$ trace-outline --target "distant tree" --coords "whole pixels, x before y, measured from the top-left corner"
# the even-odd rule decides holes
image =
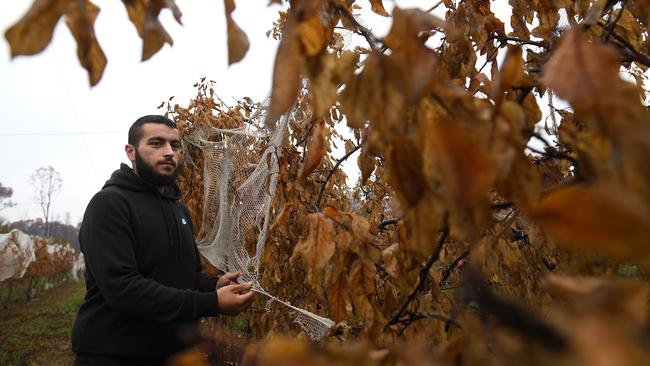
[[[45,224],[45,231],[44,235],[48,236],[50,233],[50,227],[49,222],[51,213],[51,209],[54,196],[62,189],[62,180],[59,173],[52,166],[38,168],[30,177],[30,184],[34,187],[35,193],[34,200],[41,207]]]
[[[3,186],[0,181],[0,212],[6,208],[12,207],[17,204],[9,199],[13,196],[13,189],[9,187]],[[6,226],[7,222],[4,218],[0,216],[0,233],[8,232],[8,227]]]
[[[11,201],[10,198],[12,197],[13,193],[13,189],[9,187],[3,186],[3,185],[0,181],[0,211],[1,211],[6,208],[12,207],[16,205],[15,202]]]

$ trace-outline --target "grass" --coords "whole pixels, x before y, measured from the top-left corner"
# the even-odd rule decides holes
[[[70,281],[40,294],[30,302],[13,304],[9,309],[2,310],[0,317],[0,365],[71,365],[75,357],[70,348],[70,330],[78,308],[83,300],[85,290],[83,282]]]

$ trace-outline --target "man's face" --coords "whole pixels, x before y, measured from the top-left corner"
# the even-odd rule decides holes
[[[130,160],[135,162],[134,167],[136,174],[146,181],[158,186],[163,186],[173,184],[178,174],[179,162],[181,154],[181,143],[178,130],[163,124],[153,123],[147,123],[142,126],[142,136],[137,145],[138,146],[127,145],[126,149],[127,155]]]

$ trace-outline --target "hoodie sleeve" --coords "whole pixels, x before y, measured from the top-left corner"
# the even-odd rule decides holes
[[[122,198],[108,192],[100,192],[89,203],[81,230],[80,237],[88,269],[93,276],[102,295],[111,307],[134,316],[153,321],[172,322],[190,322],[204,316],[213,316],[218,314],[218,304],[216,292],[205,292],[168,287],[154,280],[145,278],[138,271],[134,250],[135,236],[131,228],[131,214],[126,203]]]

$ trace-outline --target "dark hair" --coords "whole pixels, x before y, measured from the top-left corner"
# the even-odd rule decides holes
[[[128,144],[136,146],[139,141],[142,137],[143,131],[142,133],[143,127],[142,126],[147,123],[154,123],[163,124],[168,126],[174,129],[178,129],[176,123],[172,120],[164,116],[160,115],[147,115],[139,118],[132,124],[128,132]]]

